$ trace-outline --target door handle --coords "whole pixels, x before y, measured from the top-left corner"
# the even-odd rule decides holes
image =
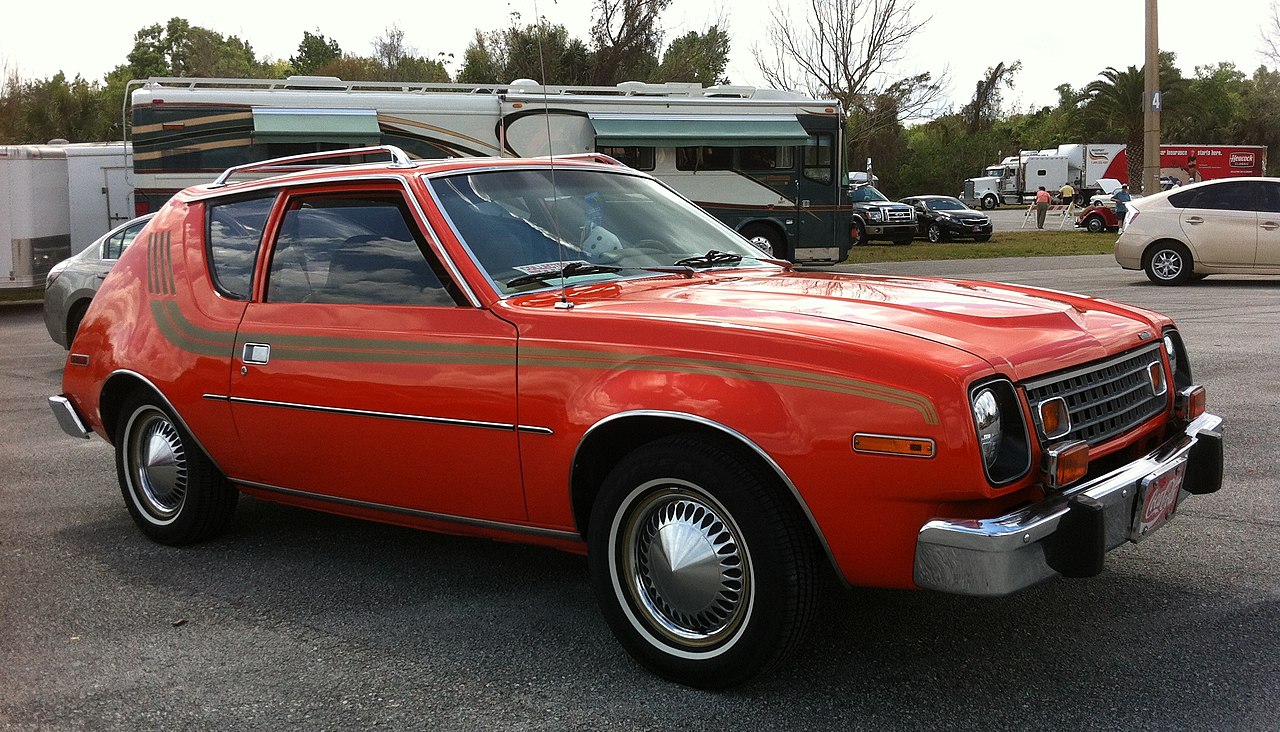
[[[243,349],[242,358],[243,364],[264,365],[268,363],[270,355],[270,345],[258,343],[245,343]]]
[[[1186,223],[1195,225],[1196,224],[1200,224],[1204,222],[1203,218],[1199,216],[1192,216],[1185,219]]]
[[[1280,229],[1280,224],[1271,221],[1267,221],[1260,224],[1260,228],[1269,231]]]

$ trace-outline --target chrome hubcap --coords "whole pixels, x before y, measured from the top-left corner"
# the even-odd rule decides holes
[[[171,422],[160,413],[151,412],[135,418],[137,423],[131,434],[130,451],[130,469],[135,496],[140,508],[153,519],[159,522],[166,522],[173,519],[182,507],[187,489],[187,466],[185,453],[180,436]]]
[[[624,569],[628,586],[655,630],[669,640],[692,646],[710,646],[735,633],[746,615],[751,591],[750,558],[739,538],[739,532],[723,508],[701,493],[679,486],[668,486],[643,498],[635,508],[623,539]]]
[[[1152,267],[1157,276],[1163,279],[1170,279],[1176,277],[1180,272],[1182,268],[1181,258],[1178,254],[1168,251],[1160,251],[1153,256]]]

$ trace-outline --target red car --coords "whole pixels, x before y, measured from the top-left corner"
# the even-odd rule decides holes
[[[1103,205],[1093,205],[1084,209],[1077,218],[1075,226],[1086,230],[1091,233],[1099,233],[1119,230],[1120,223],[1113,208]]]
[[[396,148],[380,148],[393,162],[305,168],[326,157],[372,155],[374,149],[302,156],[232,169],[214,183],[177,194],[146,227],[103,285],[70,348],[54,412],[67,433],[113,443],[125,506],[142,532],[162,544],[183,545],[216,536],[231,523],[239,494],[404,526],[544,545],[586,554],[601,610],[623,646],[654,672],[709,689],[742,683],[772,667],[796,647],[812,614],[824,564],[849,584],[998,596],[1059,576],[1084,577],[1100,572],[1106,551],[1160,529],[1187,496],[1218,490],[1222,471],[1221,419],[1209,413],[1175,323],[1155,313],[1098,299],[1008,285],[797,270],[774,260],[654,179],[603,158],[411,160]]]

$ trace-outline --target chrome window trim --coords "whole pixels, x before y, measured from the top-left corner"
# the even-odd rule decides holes
[[[337,414],[422,423],[548,435],[555,433],[549,428],[537,426],[413,414],[359,409],[331,406],[239,397],[206,393],[201,397],[213,401],[223,401],[233,404],[239,404],[274,407],[322,413]]]
[[[289,180],[265,179],[259,183],[251,182],[236,185],[235,193],[277,189],[277,194],[282,192],[292,195],[294,191],[302,190],[308,186],[327,185],[337,182],[364,182],[377,181],[398,183],[423,225],[428,227],[419,229],[426,239],[429,247],[449,273],[473,308],[481,308],[481,302],[470,285],[444,250],[439,238],[430,230],[427,216],[412,188],[407,176],[402,174],[369,173],[321,180]],[[212,191],[203,191],[189,197],[193,201],[204,201],[230,195],[227,189]]]
[[[576,532],[484,519],[465,517],[322,494],[245,480],[229,476],[228,478],[232,483],[264,491],[340,505],[378,511],[434,521],[543,537],[581,543],[584,539]]]

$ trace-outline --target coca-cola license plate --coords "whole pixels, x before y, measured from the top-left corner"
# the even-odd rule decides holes
[[[1186,471],[1187,462],[1185,457],[1145,478],[1140,484],[1130,536],[1131,540],[1137,542],[1147,537],[1171,518],[1177,509]]]

